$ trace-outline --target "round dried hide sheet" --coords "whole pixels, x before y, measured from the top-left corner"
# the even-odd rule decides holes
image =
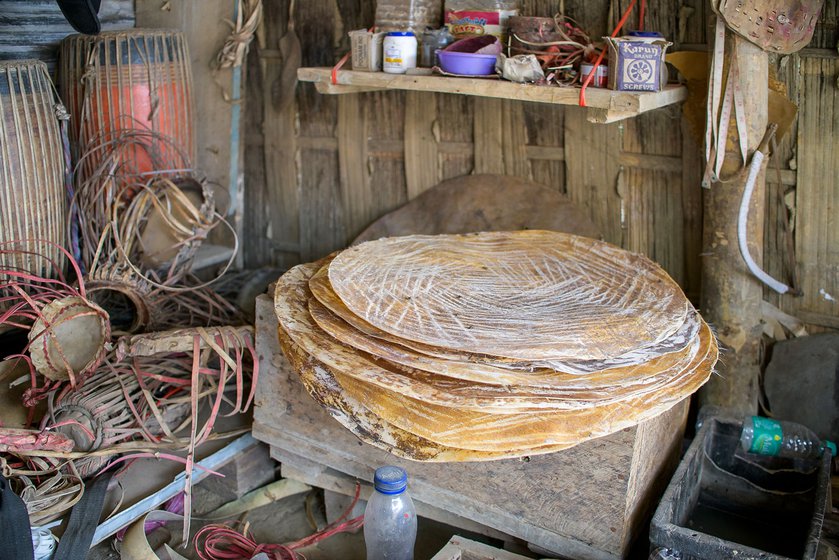
[[[698,354],[689,368],[680,372],[673,372],[672,383],[655,392],[605,405],[575,410],[512,414],[492,414],[441,406],[369,385],[354,378],[341,371],[333,370],[334,377],[349,396],[363,402],[374,414],[404,430],[440,444],[458,448],[492,452],[498,450],[526,450],[543,445],[574,445],[630,427],[661,414],[697,390],[706,382],[717,359],[717,349],[715,340],[707,325],[703,325],[701,335],[703,351]]]
[[[476,381],[441,375],[375,358],[350,346],[341,343],[319,328],[309,312],[308,305],[313,303],[306,282],[319,264],[315,263],[295,267],[280,278],[275,290],[275,310],[281,327],[302,350],[315,357],[334,370],[345,373],[374,386],[444,406],[501,414],[513,414],[529,411],[583,408],[616,401],[651,392],[671,382],[676,373],[689,366],[702,347],[698,338],[682,353],[655,358],[650,364],[605,372],[601,375],[584,377],[555,372],[545,373],[540,384],[529,383],[527,374],[509,384],[492,383],[493,377],[491,373]]]
[[[461,235],[415,236],[382,239],[351,247],[337,255],[328,267],[330,285],[349,310],[377,328],[404,339],[465,352],[525,360],[605,360],[660,343],[675,333],[684,323],[690,306],[680,288],[660,267],[647,258],[589,238],[549,231],[520,231]]]
[[[679,329],[673,335],[658,343],[648,347],[642,347],[613,358],[599,360],[593,359],[534,360],[530,361],[451,350],[400,338],[372,325],[349,310],[333,290],[328,277],[329,264],[333,256],[321,260],[325,264],[309,279],[309,287],[316,300],[349,328],[360,333],[372,342],[393,346],[396,351],[404,351],[452,362],[466,362],[485,365],[492,368],[522,371],[537,374],[540,370],[557,371],[572,374],[586,375],[614,368],[619,368],[648,363],[651,358],[683,350],[699,333],[700,321],[692,307],[688,304],[690,312]],[[356,336],[345,332],[344,336]],[[333,324],[337,329],[342,325]],[[337,338],[341,338],[330,331]]]
[[[108,314],[102,308],[90,301],[78,296],[69,296],[51,301],[40,310],[40,316],[34,323],[28,334],[30,356],[35,369],[47,378],[54,380],[66,380],[72,376],[85,374],[94,370],[103,360],[111,334]]]
[[[556,452],[572,446],[568,444],[560,444],[536,447],[529,450],[491,452],[457,449],[436,443],[401,429],[378,417],[340,387],[327,365],[301,350],[280,327],[279,336],[281,348],[293,366],[310,396],[336,420],[362,441],[402,458],[427,462],[470,462],[496,460]]]
[[[464,361],[447,360],[414,352],[379,339],[368,337],[351,327],[329,311],[314,298],[309,298],[309,312],[316,325],[334,340],[361,352],[373,358],[393,363],[402,372],[411,372],[412,377],[426,379],[429,383],[446,384],[451,392],[457,394],[461,388],[445,378],[470,382],[465,385],[473,390],[476,384],[499,386],[505,393],[511,394],[518,391],[536,396],[540,393],[566,394],[578,401],[594,400],[600,403],[625,397],[625,388],[631,388],[635,392],[654,390],[660,382],[669,380],[673,371],[677,371],[688,364],[698,350],[700,341],[697,336],[682,350],[654,358],[648,362],[631,366],[612,368],[586,376],[572,375],[551,369],[536,369],[532,371],[517,371]],[[698,322],[698,317],[694,312],[694,318]]]
[[[601,398],[610,397],[611,393],[598,393],[589,389],[578,388],[565,392],[551,388],[544,389],[524,387],[517,393],[515,388],[495,385],[482,385],[471,382],[438,376],[410,368],[398,366],[384,360],[377,360],[335,340],[317,326],[308,311],[309,291],[306,283],[318,263],[296,266],[280,278],[275,289],[275,311],[281,327],[303,350],[335,370],[348,372],[376,386],[414,396],[447,406],[453,406],[506,413],[552,408],[591,406]],[[586,394],[591,402],[586,402]],[[583,398],[576,398],[583,393]]]

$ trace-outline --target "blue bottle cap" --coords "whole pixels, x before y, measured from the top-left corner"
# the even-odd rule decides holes
[[[405,470],[399,467],[393,466],[386,466],[376,469],[374,479],[374,486],[376,490],[384,494],[398,494],[404,491],[407,486],[407,474]]]
[[[637,31],[631,31],[627,34],[632,37],[651,38],[664,38],[663,33],[656,31],[641,31],[635,30]]]
[[[414,33],[410,31],[391,31],[386,34],[386,36],[388,36],[409,37],[407,36],[413,37]]]
[[[837,446],[834,442],[827,440],[825,442],[825,447],[829,449],[834,457],[837,456]]]

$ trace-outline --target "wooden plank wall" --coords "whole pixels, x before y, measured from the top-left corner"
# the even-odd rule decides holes
[[[472,173],[503,173],[530,178],[567,194],[589,213],[607,240],[656,259],[695,300],[699,300],[702,209],[700,182],[702,166],[701,141],[688,132],[678,109],[670,108],[611,125],[592,125],[577,108],[429,93],[386,92],[339,96],[318,95],[311,84],[299,84],[295,104],[279,115],[271,105],[271,91],[283,66],[276,44],[286,29],[288,0],[266,3],[266,20],[249,62],[245,224],[245,265],[287,267],[343,247],[370,222],[446,178]],[[303,65],[331,66],[347,49],[346,31],[371,25],[373,3],[362,0],[313,0],[295,9],[295,27],[303,43]],[[805,63],[809,55],[788,57],[778,74],[796,100],[805,87],[811,96],[801,110],[818,115],[793,130],[782,143],[784,189],[794,187],[804,164],[798,143],[810,145],[823,133],[816,124],[831,106],[837,119],[835,76],[821,50],[819,68],[828,73],[821,85],[814,84],[815,63]],[[703,0],[648,3],[647,27],[659,29],[674,41],[674,48],[703,49],[710,35],[710,11]],[[522,0],[523,15],[550,15],[558,12],[562,3],[570,16],[585,22],[594,36],[604,35],[630,0]],[[815,142],[813,156],[831,164],[808,195],[793,190],[792,200],[822,217],[810,219],[812,228],[829,227],[828,208],[817,203],[824,189],[834,188],[839,157],[826,155],[836,144]],[[836,275],[839,258],[826,247],[819,254],[798,250],[799,258],[828,259],[807,264],[808,281],[823,284],[829,293],[839,292]],[[770,205],[766,243],[767,268],[776,268],[782,260],[778,207]],[[812,47],[836,44],[836,8],[827,6]],[[781,306],[786,309],[827,315],[829,304],[810,295]],[[824,229],[795,236],[797,248],[815,238],[826,239]],[[770,184],[770,198],[778,190]]]

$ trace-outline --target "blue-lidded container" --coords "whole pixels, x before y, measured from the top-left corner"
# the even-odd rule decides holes
[[[638,30],[634,31],[629,31],[628,36],[637,38],[650,39],[659,39],[664,40],[664,36],[661,32],[655,31],[641,31]]]

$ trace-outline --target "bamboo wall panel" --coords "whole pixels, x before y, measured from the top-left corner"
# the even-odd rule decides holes
[[[526,129],[527,156],[530,161],[531,180],[556,189],[565,193],[565,176],[564,125],[565,111],[563,107],[532,103],[523,103]]]
[[[504,130],[501,123],[504,104],[503,100],[491,98],[474,98],[473,105],[475,113],[474,120],[474,141],[475,163],[474,172],[480,174],[505,174],[504,149]]]
[[[704,152],[699,141],[693,134],[684,118],[681,122],[682,136],[682,189],[681,196],[683,221],[681,227],[684,233],[684,282],[682,286],[692,301],[699,301],[701,286],[701,265],[703,209],[702,190],[698,185],[704,169]]]
[[[247,132],[246,145],[251,149],[245,150],[244,161],[249,189],[246,193],[247,201],[242,211],[242,233],[250,247],[249,251],[243,251],[243,265],[248,268],[254,268],[260,265],[256,255],[271,255],[273,250],[272,243],[271,202],[266,170],[266,160],[264,151],[265,139],[262,125],[266,122],[265,93],[262,87],[265,71],[260,61],[260,49],[252,48],[248,56],[248,71],[245,84],[249,105],[245,116],[244,125]]]
[[[475,113],[473,99],[465,96],[438,94],[434,94],[437,98],[437,125],[434,130],[435,137],[440,137],[440,171],[441,181],[450,178],[472,173],[474,169],[473,123]]]
[[[501,106],[501,126],[504,168],[503,174],[529,179],[532,177],[526,144],[527,140],[527,134],[525,114],[525,107],[523,103],[504,99]]]
[[[405,98],[404,154],[405,160],[405,173],[408,199],[411,199],[440,182],[438,140],[435,136],[435,126],[439,126],[437,118],[437,101],[434,93],[414,92],[407,92]]]
[[[586,209],[606,241],[622,246],[623,238],[621,211],[622,201],[618,191],[619,157],[621,142],[621,123],[605,125],[594,124],[587,121],[584,111],[570,107],[565,113],[565,137],[566,191],[572,201]]]
[[[681,172],[651,171],[640,169],[625,169],[622,173],[621,182],[626,182],[621,190],[624,204],[626,239],[624,245],[629,250],[642,253],[649,256],[657,262],[681,285],[685,285],[686,273],[685,261],[687,257],[684,238],[686,233],[683,228],[684,218],[682,202],[673,192],[680,193],[682,186]]]
[[[813,48],[820,48],[835,49],[839,43],[839,3],[829,0],[825,0],[821,15],[812,40],[809,46]]]
[[[343,95],[338,97],[338,124],[337,129],[342,205],[346,212],[344,224],[349,235],[361,231],[371,220],[371,215],[375,209],[374,202],[376,194],[370,180],[367,139],[368,135],[368,122],[365,109],[366,97],[361,95]]]
[[[622,151],[619,159],[624,169],[620,179],[620,193],[624,200],[624,228],[626,232],[625,248],[646,254],[658,262],[693,296],[698,294],[698,261],[701,248],[701,195],[699,188],[702,170],[701,165],[686,166],[686,159],[697,149],[693,143],[685,152],[679,109],[650,113],[625,122],[622,139]],[[686,219],[690,220],[691,228],[685,227]]]
[[[367,94],[366,117],[368,121],[368,142],[385,148],[368,161],[373,199],[366,223],[357,222],[358,228],[347,232],[347,244],[374,220],[407,202],[408,196],[406,161],[407,153],[404,146],[406,120],[408,113],[407,99],[408,92],[379,92]],[[425,163],[428,168],[435,169],[437,165],[433,161]],[[434,100],[426,98],[423,103],[434,107]],[[429,109],[425,106],[419,110],[425,111]]]
[[[796,253],[802,276],[803,298],[798,302],[801,318],[809,322],[839,328],[839,231],[836,217],[839,210],[839,174],[836,169],[839,146],[839,90],[836,86],[836,77],[839,73],[839,57],[832,53],[824,56],[801,56],[801,86],[797,160],[798,178],[796,193]]]

